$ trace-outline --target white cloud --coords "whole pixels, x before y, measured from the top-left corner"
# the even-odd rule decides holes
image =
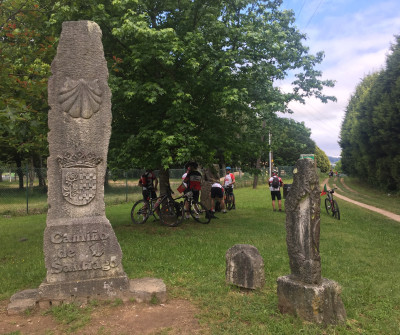
[[[308,99],[305,106],[295,103],[289,106],[296,112],[289,116],[298,121],[304,121],[307,127],[312,128],[312,138],[316,141],[317,145],[329,155],[336,156],[340,154],[340,148],[338,144],[340,129],[346,106],[356,87],[366,75],[381,70],[384,66],[390,45],[394,40],[393,36],[400,33],[400,2],[392,0],[383,2],[368,0],[361,2],[355,0],[331,1],[323,1],[320,7],[315,11],[320,1],[316,0],[306,3],[300,14],[300,19],[297,25],[308,37],[304,44],[310,46],[310,54],[323,50],[326,56],[323,62],[318,68],[322,70],[324,79],[332,79],[337,81],[334,89],[328,88],[324,90],[324,94],[337,96],[337,103],[322,104],[314,99]],[[287,6],[293,5],[294,10],[300,10],[300,1],[285,1]],[[292,79],[279,84],[284,91],[288,91]]]

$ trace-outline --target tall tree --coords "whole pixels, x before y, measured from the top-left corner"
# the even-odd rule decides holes
[[[42,158],[47,153],[47,81],[50,71],[50,63],[53,57],[55,40],[46,30],[46,23],[49,17],[51,6],[50,2],[44,1],[39,2],[34,0],[16,0],[0,2],[0,38],[1,42],[0,61],[0,130],[1,134],[0,151],[8,153],[8,160],[14,160],[20,172],[22,163],[26,158],[38,165]],[[20,187],[23,187],[22,180],[22,171],[20,174]]]
[[[323,52],[312,56],[302,43],[305,38],[294,25],[294,12],[280,10],[281,0],[270,1],[252,0],[227,1],[217,0],[168,0],[164,1],[144,0],[115,0],[111,3],[105,0],[68,0],[62,3],[56,1],[50,22],[59,29],[63,20],[91,19],[100,24],[103,32],[103,43],[110,70],[110,83],[113,93],[113,131],[110,146],[109,162],[111,167],[161,167],[165,169],[195,158],[204,164],[209,164],[217,158],[222,162],[229,159],[242,160],[237,153],[243,145],[244,129],[261,129],[253,124],[267,119],[277,111],[285,111],[288,102],[294,99],[301,101],[308,96],[315,96],[324,101],[335,98],[322,95],[324,86],[333,86],[332,81],[320,81],[321,73],[314,68],[323,60]],[[291,70],[298,70],[294,91],[286,95],[273,85],[276,80],[284,79]]]
[[[359,177],[372,184],[388,190],[400,190],[400,149],[398,145],[400,138],[400,120],[398,116],[400,112],[399,108],[400,104],[400,36],[396,36],[396,42],[390,47],[391,52],[387,57],[385,70],[366,76],[358,86],[347,107],[345,118],[342,125],[340,143],[342,150],[342,167],[345,172]]]
[[[324,101],[334,98],[324,96],[321,92],[324,86],[332,86],[332,81],[319,81],[321,73],[313,68],[323,59],[323,54],[309,55],[308,50],[301,42],[305,37],[292,25],[294,21],[293,12],[278,9],[282,1],[173,1],[157,2],[148,0],[138,3],[134,1],[114,1],[126,13],[112,31],[123,46],[117,55],[118,63],[112,81],[117,102],[114,110],[115,120],[114,127],[120,130],[113,135],[111,157],[117,166],[130,165],[139,166],[161,164],[164,168],[194,158],[208,164],[221,155],[225,160],[242,145],[243,128],[279,110],[284,111],[289,100],[296,99],[301,101],[304,97],[314,95]],[[285,78],[289,70],[299,69],[294,91],[285,95],[273,86],[274,81]]]

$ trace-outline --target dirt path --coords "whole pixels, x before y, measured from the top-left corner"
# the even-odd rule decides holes
[[[335,193],[335,197],[354,204],[367,209],[381,214],[385,216],[398,222],[400,222],[400,215],[398,215],[388,211],[372,206],[353,200],[337,193]],[[321,184],[322,189],[324,185],[324,184],[328,184],[329,178],[326,178]]]
[[[192,334],[195,335],[209,333],[206,327],[201,325],[196,317],[198,311],[189,301],[181,299],[173,299],[164,304],[155,305],[127,303],[119,306],[99,306],[94,308],[89,322],[86,326],[72,331],[68,329],[69,326],[56,321],[49,315],[44,314],[42,310],[37,310],[29,314],[11,315],[7,315],[6,309],[8,301],[0,301],[0,334],[40,335],[50,334],[55,335],[73,334],[76,335],[95,335],[128,334],[153,335],[157,334],[180,335]]]

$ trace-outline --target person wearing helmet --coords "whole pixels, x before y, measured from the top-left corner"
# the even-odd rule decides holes
[[[233,194],[233,189],[235,182],[235,177],[233,173],[231,173],[231,169],[228,165],[226,168],[226,174],[224,180],[224,187],[227,194]],[[235,200],[233,197],[233,205],[231,209],[235,209]]]
[[[278,201],[278,206],[280,213],[282,210],[282,205],[280,187],[282,187],[283,183],[282,179],[278,176],[278,174],[276,170],[274,170],[270,179],[269,178],[269,183],[271,194],[273,211],[276,211],[275,204],[275,199],[279,200]]]

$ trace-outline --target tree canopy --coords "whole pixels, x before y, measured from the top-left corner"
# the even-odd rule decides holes
[[[257,125],[277,111],[285,111],[288,102],[294,99],[301,100],[305,97],[313,95],[324,101],[335,98],[323,96],[322,91],[324,86],[332,86],[333,82],[319,80],[321,73],[314,68],[323,60],[323,53],[308,55],[308,48],[301,43],[306,37],[295,28],[293,12],[279,10],[281,1],[209,1],[205,0],[163,1],[143,0],[139,1],[113,1],[113,7],[95,7],[105,12],[100,25],[113,35],[106,34],[105,50],[112,45],[112,58],[110,83],[113,90],[113,133],[111,141],[110,164],[118,168],[147,166],[169,168],[193,158],[206,165],[216,161],[242,161],[238,154],[243,144],[245,132],[260,129]],[[276,80],[284,79],[291,70],[299,70],[293,92],[286,94],[273,85]]]
[[[396,42],[390,47],[391,53],[387,56],[385,69],[365,77],[357,87],[348,104],[341,130],[340,139],[340,145],[342,149],[342,168],[344,172],[367,181],[372,184],[388,190],[400,190],[400,120],[399,116],[400,96],[400,36],[396,36]]]
[[[31,154],[46,151],[47,116],[46,89],[49,68],[63,21],[87,19],[97,22],[103,31],[103,44],[110,71],[109,83],[112,90],[113,128],[109,156],[109,166],[119,168],[142,167],[165,168],[180,166],[186,161],[194,159],[205,165],[217,162],[235,164],[246,161],[254,162],[265,154],[265,140],[277,112],[285,112],[290,101],[304,101],[305,97],[314,96],[324,102],[336,98],[323,95],[323,88],[333,86],[333,82],[320,80],[322,73],[316,69],[324,57],[322,51],[312,56],[304,43],[306,36],[296,29],[294,12],[280,9],[282,1],[242,0],[229,1],[221,0],[113,0],[84,0],[52,1],[16,0],[1,3],[2,9],[2,90],[0,105],[3,137],[1,145]],[[297,72],[292,93],[284,93],[275,85],[276,81],[284,79],[292,72]],[[309,138],[299,131],[297,146],[309,146]],[[277,153],[283,162],[293,160]],[[300,126],[294,125],[294,137]]]
[[[1,43],[0,54],[0,143],[1,161],[14,161],[19,168],[23,160],[28,159],[36,166],[40,165],[41,157],[47,154],[47,82],[50,72],[50,63],[54,56],[55,48],[55,38],[46,31],[46,25],[49,15],[50,4],[46,1],[39,2],[32,0],[0,1],[0,39]]]

